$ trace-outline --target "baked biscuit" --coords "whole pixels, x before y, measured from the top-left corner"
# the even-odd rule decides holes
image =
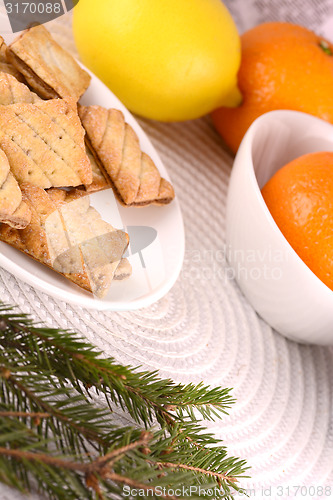
[[[127,279],[131,276],[132,272],[132,267],[130,263],[127,258],[122,258],[115,272],[114,277],[115,280],[122,280]]]
[[[19,103],[34,103],[41,100],[35,93],[31,92],[29,88],[24,84],[18,81],[13,75],[8,73],[9,72],[0,71],[0,105],[9,105]],[[0,68],[1,70],[1,63]]]
[[[92,172],[92,180],[91,184],[88,184],[84,186],[87,193],[91,193],[102,190],[107,189],[112,187],[110,182],[99,167],[97,161],[87,145],[86,152],[88,157],[91,164]]]
[[[19,82],[26,83],[26,82],[22,74],[9,62],[7,54],[7,48],[8,48],[4,41],[2,37],[0,37],[0,71],[11,75],[15,77]]]
[[[47,30],[43,25],[38,25],[25,31],[8,47],[7,56],[10,63],[23,75],[30,86],[44,99],[49,99],[71,97],[78,101],[90,84],[91,77],[76,61],[68,52],[58,45]]]
[[[10,229],[4,225],[0,226],[0,240],[4,241],[27,254],[39,262],[55,270],[76,284],[100,298],[105,296],[115,275],[117,268],[128,245],[128,236],[125,232],[116,230],[109,224],[102,220],[97,211],[90,206],[89,198],[84,192],[74,189],[68,192],[60,189],[53,189],[46,191],[38,187],[25,183],[22,187],[23,198],[30,208],[31,212],[31,223],[23,230]]]
[[[17,182],[11,172],[7,158],[3,151],[0,150],[0,222],[5,223],[14,228],[21,229],[27,226],[30,222],[31,214],[27,204],[22,201],[22,194]]]
[[[126,205],[166,204],[171,202],[174,197],[174,190],[170,183],[161,177],[157,168],[149,156],[141,151],[138,137],[130,125],[125,122],[123,114],[115,109],[108,109],[98,106],[79,106],[79,115],[86,132],[86,141],[105,176],[109,178],[120,200]]]
[[[6,154],[12,171],[19,183],[27,182],[43,188],[74,186],[92,183],[91,165],[85,151],[84,134],[77,112],[75,100],[71,99],[55,99],[47,101],[39,100],[33,104],[25,103],[19,103],[7,106],[0,106],[0,146]]]

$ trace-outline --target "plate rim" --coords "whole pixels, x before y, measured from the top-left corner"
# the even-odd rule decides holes
[[[179,219],[179,231],[181,234],[181,241],[178,242],[180,249],[180,253],[177,265],[169,278],[165,280],[151,292],[137,299],[116,302],[98,299],[93,296],[87,296],[85,291],[81,289],[82,295],[77,294],[63,289],[38,277],[14,262],[6,256],[0,251],[0,267],[8,271],[22,281],[54,298],[66,303],[73,304],[90,309],[109,311],[129,311],[147,307],[161,299],[174,285],[177,280],[182,268],[185,254],[185,231],[183,217],[179,201],[176,196],[172,203],[176,209],[176,213]],[[139,136],[140,146],[143,139],[149,146],[150,151],[149,153],[153,158],[154,162],[158,163],[158,168],[162,167],[164,177],[168,180],[170,180],[169,174],[156,149],[147,134],[132,114],[110,89],[91,71],[76,59],[82,68],[89,73],[92,78],[91,85],[95,79],[111,95],[114,102],[124,114],[125,118],[134,129]],[[0,244],[8,245],[5,241]],[[38,263],[43,266],[44,264]]]

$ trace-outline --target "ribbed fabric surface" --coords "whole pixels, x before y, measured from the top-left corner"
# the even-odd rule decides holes
[[[0,296],[3,301],[18,305],[20,310],[49,325],[75,330],[101,349],[105,354],[114,356],[119,362],[149,369],[158,369],[161,375],[182,382],[204,382],[213,386],[234,387],[233,394],[237,401],[223,421],[206,424],[229,448],[229,453],[246,459],[251,467],[251,478],[243,481],[241,486],[249,488],[250,497],[263,497],[263,487],[268,498],[333,498],[333,418],[332,405],[333,349],[295,344],[276,333],[258,317],[231,278],[225,259],[225,211],[228,182],[232,161],[208,118],[185,123],[165,124],[139,119],[140,124],[148,134],[170,173],[183,213],[186,235],[186,253],[183,269],[176,284],[166,296],[151,307],[134,312],[115,313],[86,310],[57,301],[25,284],[4,270],[0,269]],[[59,41],[73,50],[69,17],[48,24]],[[4,500],[27,498],[2,486],[0,498]]]

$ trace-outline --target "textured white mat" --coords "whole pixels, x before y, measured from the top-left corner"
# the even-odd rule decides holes
[[[243,486],[249,488],[250,497],[327,499],[333,497],[333,417],[332,398],[333,376],[333,349],[298,345],[273,332],[252,310],[233,281],[228,278],[224,256],[225,207],[227,188],[232,159],[223,149],[223,144],[213,129],[209,119],[205,119],[179,124],[168,124],[139,120],[143,128],[149,135],[169,171],[182,207],[186,233],[186,255],[183,269],[178,281],[168,295],[151,307],[132,313],[107,313],[84,310],[57,301],[17,280],[4,270],[0,270],[0,296],[3,301],[18,305],[21,310],[50,325],[72,329],[84,335],[108,355],[115,356],[119,362],[159,370],[161,375],[183,382],[199,382],[233,388],[237,402],[222,422],[210,423],[209,427],[226,443],[230,453],[246,459],[252,467],[250,480],[243,480]],[[68,20],[61,19],[51,25],[58,39],[73,48]],[[26,498],[1,486],[0,498],[4,500]]]

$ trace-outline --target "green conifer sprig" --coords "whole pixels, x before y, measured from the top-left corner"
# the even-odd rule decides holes
[[[217,487],[222,497],[231,498],[247,468],[244,461],[227,455],[226,448],[200,424],[197,416],[213,419],[225,413],[232,402],[229,389],[211,389],[200,384],[183,385],[159,378],[156,372],[143,372],[117,364],[113,358],[104,358],[96,348],[73,333],[34,325],[30,319],[3,304],[0,308],[0,481],[25,491],[37,490],[46,494],[49,499],[63,500],[125,498],[131,489],[139,490],[151,498],[175,497],[169,492],[178,489],[177,497],[186,495],[184,488],[191,488],[191,498],[205,496],[206,489]],[[112,409],[115,404],[128,411],[134,420],[132,427],[119,427],[114,424]],[[100,395],[98,405],[94,397],[96,392]]]
[[[0,308],[0,312],[8,325],[6,336],[8,346],[13,346],[23,354],[30,352],[39,352],[39,363],[46,368],[50,368],[50,360],[53,361],[52,369],[69,379],[77,389],[81,387],[79,381],[84,383],[88,387],[92,385],[105,394],[108,402],[115,402],[128,411],[136,421],[151,423],[154,417],[162,417],[171,409],[176,411],[179,418],[188,415],[193,419],[193,409],[197,410],[206,419],[212,419],[226,413],[234,401],[230,395],[230,389],[215,388],[210,389],[201,384],[197,385],[191,384],[186,385],[176,384],[170,379],[161,381],[156,372],[134,372],[131,368],[117,364],[113,358],[102,358],[100,352],[88,343],[77,338],[76,334],[69,332],[63,331],[61,336],[57,335],[60,331],[42,327],[36,328],[26,316],[11,312],[6,309]],[[56,354],[57,364],[54,366],[54,358]]]

